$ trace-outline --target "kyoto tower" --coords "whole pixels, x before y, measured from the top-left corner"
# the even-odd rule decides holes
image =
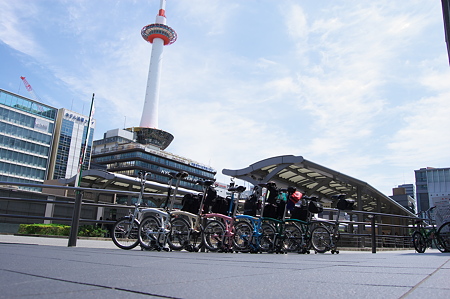
[[[159,93],[163,52],[163,46],[173,44],[177,38],[176,32],[170,27],[166,25],[165,8],[166,0],[160,0],[160,8],[155,23],[143,27],[141,31],[141,35],[147,42],[152,43],[152,49],[147,84],[145,100],[141,118],[140,127],[132,128],[137,134],[137,142],[143,144],[151,144],[163,150],[172,142],[174,136],[168,132],[158,129],[158,115]]]

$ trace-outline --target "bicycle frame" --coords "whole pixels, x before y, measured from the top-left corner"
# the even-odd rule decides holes
[[[442,243],[437,229],[431,217],[430,212],[437,207],[434,206],[425,211],[426,218],[429,222],[429,226],[425,226],[425,220],[420,220],[416,222],[417,226],[412,234],[412,241],[416,251],[419,253],[424,253],[428,247],[431,247],[433,243],[438,250],[445,253],[446,249]]]
[[[122,249],[131,249],[137,246],[139,243],[137,236],[138,232],[137,232],[142,216],[142,210],[141,205],[145,186],[145,182],[146,178],[149,173],[140,172],[139,175],[141,188],[139,193],[138,200],[135,205],[134,211],[128,215],[118,220],[114,225],[111,231],[112,236],[112,240],[115,244],[117,246]]]
[[[189,251],[197,251],[201,249],[203,245],[203,240],[202,235],[203,229],[202,224],[203,214],[202,216],[203,204],[206,197],[206,191],[202,197],[200,204],[198,213],[194,214],[189,212],[180,210],[176,210],[171,212],[171,216],[174,218],[181,218],[188,222],[189,229],[187,237],[186,235],[187,240],[187,244],[185,244],[184,248]],[[199,245],[191,244],[191,240],[192,236],[194,236],[200,239]],[[205,185],[204,181],[198,180],[197,184]],[[212,181],[208,181],[206,184],[212,184]]]
[[[207,194],[207,190],[215,181],[206,181],[200,180],[196,182],[203,187],[203,195],[199,207],[198,213],[196,214],[181,210],[176,210],[171,212],[172,218],[180,218],[185,220],[189,226],[189,230],[184,238],[188,241],[183,248],[189,251],[197,251],[201,249],[203,245],[203,228],[202,224],[203,220],[206,220],[205,216],[203,213],[204,202]],[[197,246],[197,238],[201,239]],[[192,237],[196,238],[192,242]]]
[[[169,250],[166,246],[169,237],[169,233],[171,233],[171,223],[173,218],[171,214],[178,189],[181,179],[188,176],[187,172],[181,172],[177,173],[171,173],[171,176],[169,184],[168,193],[164,209],[152,208],[146,208],[141,210],[141,222],[139,226],[139,241],[143,249],[151,250],[154,249],[159,251],[163,249],[167,251]],[[177,179],[175,190],[171,196],[172,179]],[[170,199],[170,204],[168,207],[168,202]]]

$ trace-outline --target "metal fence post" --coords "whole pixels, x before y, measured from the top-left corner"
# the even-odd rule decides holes
[[[70,231],[69,239],[68,243],[68,247],[76,247],[77,239],[81,209],[83,192],[81,191],[77,191],[75,200],[74,205],[72,221]]]
[[[371,240],[372,246],[372,253],[376,253],[377,246],[376,241],[376,236],[375,219],[375,215],[369,215],[373,217],[371,217],[371,236],[372,242]]]

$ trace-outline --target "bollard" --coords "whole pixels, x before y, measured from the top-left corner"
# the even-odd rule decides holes
[[[81,209],[83,191],[77,191],[75,200],[74,205],[72,221],[70,231],[69,239],[68,243],[68,247],[76,247],[77,239]]]

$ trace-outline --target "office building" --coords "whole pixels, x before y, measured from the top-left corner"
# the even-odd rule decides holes
[[[82,149],[85,141],[81,136],[86,132],[88,117],[63,109],[59,109],[2,89],[0,89],[0,181],[43,184],[45,180],[67,177],[73,175],[77,171]],[[90,157],[90,146],[86,150],[85,169],[89,165]]]
[[[104,138],[93,142],[92,163],[105,166],[108,172],[117,173],[137,178],[139,171],[150,172],[149,180],[164,184],[168,183],[170,177],[168,173],[173,172],[185,171],[190,175],[179,183],[181,187],[194,191],[202,192],[201,186],[196,184],[197,180],[214,180],[216,170],[208,166],[190,159],[176,155],[158,148],[149,144],[143,144],[136,142],[137,138],[136,134],[132,131],[120,129],[110,130],[104,134]]]
[[[414,198],[410,195],[411,190],[410,185],[413,185],[411,184],[407,184],[409,185],[404,184],[406,185],[401,185],[396,188],[393,188],[393,195],[389,197],[391,198],[404,207],[410,211],[415,214],[417,213],[416,208],[416,202]],[[402,187],[405,186],[407,187]]]
[[[416,170],[415,169],[417,209],[419,211],[425,211],[431,207],[436,206],[435,214],[436,214],[440,217],[439,222],[445,220],[441,217],[447,217],[446,219],[450,218],[450,168],[439,168],[427,167]]]
[[[88,143],[86,147],[86,134],[87,134],[89,118],[85,116],[69,110],[62,108],[58,110],[57,124],[55,130],[55,138],[54,142],[57,146],[53,147],[51,164],[49,168],[49,173],[48,177],[51,179],[69,178],[77,174],[80,163],[82,159],[83,151],[85,151],[85,157],[82,170],[90,169],[89,168],[92,144],[95,126],[95,120],[92,120],[90,128]]]
[[[398,188],[404,188],[405,190],[405,194],[411,196],[409,197],[415,198],[415,188],[414,184],[401,184],[403,185],[398,185]]]

